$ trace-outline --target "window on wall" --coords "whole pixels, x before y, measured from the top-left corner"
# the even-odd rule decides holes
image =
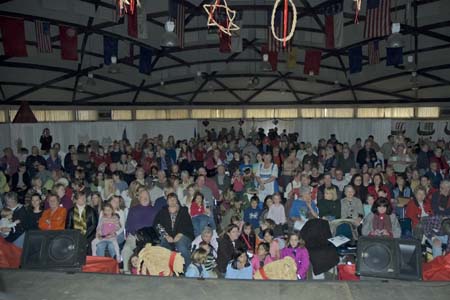
[[[136,110],[136,120],[149,120],[162,119],[166,119],[166,111],[164,110]]]
[[[76,119],[79,121],[94,121],[98,120],[98,111],[94,110],[77,110],[76,113]]]
[[[71,110],[32,110],[32,111],[36,118],[38,122],[55,122],[68,121],[72,121],[74,120],[73,111]],[[10,118],[11,122],[13,121],[18,111],[19,110],[10,110],[9,113]]]
[[[357,111],[357,118],[384,118],[384,108],[358,108]]]
[[[418,107],[416,116],[419,118],[438,118],[440,114],[440,110],[439,107]]]
[[[243,116],[243,111],[240,109],[192,109],[191,112],[191,118],[194,119],[232,119],[242,118]]]
[[[5,123],[6,121],[6,112],[4,111],[0,111],[0,123]]]
[[[388,107],[384,108],[384,114],[385,118],[413,118],[414,116],[414,108],[412,107]]]
[[[353,118],[354,111],[353,108],[303,108],[305,109],[301,109],[301,117],[306,118]]]
[[[132,120],[132,111],[130,110],[111,110],[111,119],[114,120]]]
[[[67,121],[72,121],[74,120],[73,111],[71,110],[45,110],[44,112],[43,110],[44,116],[44,118],[46,122],[50,122]]]
[[[260,109],[247,109],[246,112],[246,117],[249,118],[259,118],[263,119],[282,118],[297,118],[298,116],[298,109],[293,108],[289,109],[277,109],[264,108]]]
[[[274,109],[274,110],[273,114],[274,118],[298,118],[298,109],[292,108],[290,109]]]

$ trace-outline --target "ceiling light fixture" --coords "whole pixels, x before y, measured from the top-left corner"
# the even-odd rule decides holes
[[[251,78],[250,78],[248,82],[247,87],[248,89],[252,89],[256,88],[259,84],[260,83],[260,79],[256,76],[255,76]]]
[[[108,70],[109,73],[112,74],[116,74],[120,73],[120,68],[117,63],[118,61],[116,56],[112,56],[111,59],[111,64]]]
[[[195,78],[194,76],[194,81],[196,85],[200,85],[203,81],[203,73],[201,71],[197,71]]]
[[[263,59],[261,63],[261,70],[265,72],[272,72],[273,70],[271,64],[269,62],[269,55],[266,53],[264,53],[262,57]]]
[[[401,33],[400,35],[400,28],[401,30],[400,23],[393,23],[392,26],[392,34],[388,37],[387,42],[387,47],[390,48],[399,48],[403,47],[404,43],[403,42],[403,37]]]
[[[179,46],[178,45],[178,38],[174,31],[175,29],[175,24],[171,19],[167,20],[164,27],[165,31],[162,36],[161,43],[161,47],[171,48]]]
[[[96,86],[96,82],[94,76],[94,74],[92,73],[88,73],[88,74],[85,85],[88,86],[92,87]]]

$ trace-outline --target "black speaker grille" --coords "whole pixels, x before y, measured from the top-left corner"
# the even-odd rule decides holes
[[[58,264],[73,260],[76,253],[76,243],[72,237],[66,236],[62,236],[60,237],[55,237],[49,241],[48,248],[48,253],[49,259],[53,261]]]
[[[57,270],[71,270],[78,269],[85,264],[86,258],[86,240],[79,230],[44,231],[35,231],[33,230],[26,233],[21,263],[21,268],[37,268]]]
[[[392,262],[391,253],[390,249],[386,246],[382,244],[374,244],[367,246],[364,250],[362,254],[363,263],[372,270],[376,272],[389,272],[390,266]]]

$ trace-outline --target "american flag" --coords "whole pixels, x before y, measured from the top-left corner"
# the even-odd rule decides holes
[[[368,44],[368,60],[370,65],[377,64],[381,63],[380,62],[379,42],[378,40],[376,41],[370,41]]]
[[[35,22],[36,40],[38,52],[43,53],[52,53],[52,46],[50,28],[50,22],[36,21]]]
[[[389,35],[391,32],[390,2],[391,0],[367,0],[367,7],[365,24],[364,29],[364,37],[367,38],[381,37]]]
[[[184,44],[185,26],[185,9],[184,0],[180,0],[177,5],[176,24],[175,32],[176,32],[178,39],[178,44],[180,48],[184,48]]]
[[[272,12],[270,12],[268,16],[269,23],[268,32],[268,42],[269,52],[290,52],[292,48],[292,44],[293,38],[286,42],[286,47],[283,47],[283,42],[275,39],[272,33],[271,26],[271,22]],[[276,34],[279,38],[283,38],[283,13],[281,9],[275,13],[274,26],[274,30]],[[292,11],[289,9],[287,21],[288,26],[287,31],[287,35],[290,32],[292,24]]]

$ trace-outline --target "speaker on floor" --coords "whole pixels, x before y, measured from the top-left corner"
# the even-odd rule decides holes
[[[75,230],[42,231],[36,230],[26,232],[21,260],[21,267],[24,269],[48,269],[66,271],[72,271],[81,270],[81,268],[86,262],[86,255],[87,243],[85,238],[80,231]]]
[[[420,241],[412,239],[398,239],[375,237],[362,237],[358,240],[357,253],[357,274],[361,276],[398,279],[411,280],[421,280],[422,276],[421,251]]]

